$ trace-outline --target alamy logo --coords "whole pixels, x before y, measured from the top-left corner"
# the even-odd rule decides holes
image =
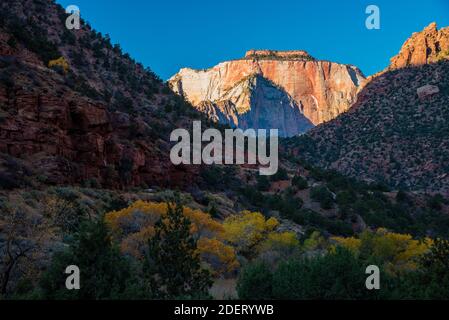
[[[379,290],[380,288],[380,271],[378,266],[374,265],[369,265],[366,269],[366,274],[370,274],[369,275],[366,280],[365,284],[367,289],[370,290],[374,290],[372,289]]]
[[[192,141],[189,131],[185,129],[177,129],[172,132],[169,140],[173,142],[179,142],[171,149],[170,156],[171,162],[175,165],[183,164],[188,165],[192,164],[196,165],[205,164],[209,165],[216,164],[245,164],[260,165],[259,170],[260,175],[273,175],[277,173],[278,169],[278,129],[271,129],[268,137],[266,130],[262,129],[257,130],[251,129],[244,131],[240,129],[225,129],[224,145],[222,134],[219,130],[210,128],[202,132],[201,127],[201,121],[193,121]],[[202,142],[209,142],[203,149]],[[270,142],[268,147],[267,139]],[[269,146],[269,155],[267,150]],[[248,146],[247,150],[244,146]]]
[[[71,30],[76,29],[74,30],[79,30],[80,28],[80,8],[75,5],[69,5],[66,9],[66,14],[70,14],[69,15],[66,20],[65,24],[67,29]]]
[[[79,290],[80,288],[80,269],[75,265],[71,265],[66,268],[65,273],[69,275],[66,279],[66,283],[65,284],[67,289],[70,290]]]
[[[374,5],[369,5],[366,9],[365,13],[369,15],[365,21],[365,25],[368,30],[379,30],[380,28],[380,9],[378,6]]]

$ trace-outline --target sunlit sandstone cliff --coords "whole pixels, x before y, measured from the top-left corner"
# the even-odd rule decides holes
[[[248,127],[248,121],[241,121],[242,118],[258,119],[258,125],[267,128],[279,128],[283,135],[290,136],[306,131],[312,125],[316,125],[331,120],[341,113],[346,111],[355,101],[357,92],[365,79],[360,70],[353,66],[317,60],[304,51],[249,50],[244,58],[221,63],[214,67],[206,70],[196,70],[185,68],[171,78],[169,82],[174,91],[182,95],[200,110],[205,111],[215,119],[242,128]],[[263,90],[256,84],[247,80],[255,75],[268,81],[261,85],[277,89],[278,93],[273,94],[273,90]],[[253,96],[256,88],[258,89],[257,99]],[[260,114],[264,114],[264,118],[260,119]],[[276,127],[282,123],[284,127]],[[270,111],[265,110],[268,106]]]
[[[438,62],[448,57],[449,55],[449,27],[442,28],[438,30],[437,25],[434,21],[421,31],[413,33],[413,34],[403,45],[398,55],[397,55],[391,59],[391,63],[388,69],[396,69],[411,66],[415,66]]]

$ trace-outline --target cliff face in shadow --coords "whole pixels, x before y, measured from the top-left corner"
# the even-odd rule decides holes
[[[234,87],[229,90],[227,94],[223,96],[223,100],[217,102],[203,101],[195,108],[204,113],[210,118],[217,122],[230,124],[233,128],[250,129],[261,129],[274,128],[279,130],[279,135],[283,137],[288,136],[293,136],[313,128],[313,124],[303,115],[301,108],[291,96],[268,80],[259,75],[253,75],[241,81]]]

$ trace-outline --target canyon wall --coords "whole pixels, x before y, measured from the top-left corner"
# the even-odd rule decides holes
[[[218,104],[231,104],[237,112],[237,119],[232,123],[240,128],[239,118],[248,113],[260,114],[264,104],[271,105],[274,119],[267,118],[264,122],[268,128],[274,128],[279,121],[280,114],[274,111],[272,96],[259,96],[257,109],[253,103],[254,99],[246,99],[244,93],[250,96],[254,87],[247,86],[241,90],[235,90],[253,76],[257,75],[266,79],[276,88],[293,101],[289,107],[297,109],[296,120],[305,126],[288,127],[282,130],[286,136],[291,136],[308,130],[311,125],[316,125],[330,120],[349,109],[354,102],[359,88],[363,83],[365,79],[360,70],[353,66],[346,65],[325,61],[316,60],[304,51],[288,51],[252,50],[247,52],[244,58],[221,63],[214,67],[206,70],[196,70],[185,68],[171,78],[169,82],[173,90],[184,97],[196,107],[209,103]],[[284,114],[285,102],[279,101],[278,106]],[[265,103],[259,99],[266,99]]]

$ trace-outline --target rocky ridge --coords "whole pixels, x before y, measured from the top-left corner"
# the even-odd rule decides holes
[[[449,26],[438,30],[437,24],[434,22],[430,24],[420,32],[416,32],[406,41],[397,55],[391,59],[391,63],[388,70],[392,70],[410,66],[417,66],[431,63],[435,63],[449,57]]]

